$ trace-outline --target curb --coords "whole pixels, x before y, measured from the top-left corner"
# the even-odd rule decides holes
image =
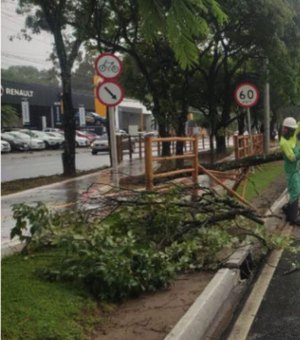
[[[220,269],[213,278],[202,293],[196,300],[186,313],[175,326],[164,340],[190,340],[203,339],[214,319],[217,315],[220,309],[220,306],[224,305],[228,300],[233,290],[239,283],[239,270],[224,269]]]
[[[19,252],[23,249],[24,245],[24,244],[19,241],[14,241],[16,242],[9,242],[9,244],[5,244],[1,245],[1,259],[7,256],[9,256]]]
[[[241,295],[245,287],[245,281],[240,280],[241,270],[237,267],[249,256],[251,256],[252,246],[246,246],[245,248],[238,250],[233,254],[225,265],[227,268],[220,269],[192,305],[163,340],[196,340],[218,338],[229,324],[233,313],[236,308]],[[280,208],[286,200],[286,189],[267,211],[266,214],[278,212]],[[274,217],[264,219],[266,227],[270,230],[274,230]]]

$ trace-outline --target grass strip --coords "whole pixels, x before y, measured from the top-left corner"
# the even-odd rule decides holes
[[[65,284],[57,282],[48,282],[38,277],[35,272],[37,268],[42,268],[47,265],[52,258],[57,255],[50,252],[46,252],[27,257],[20,254],[11,256],[3,259],[1,267],[2,271],[2,278],[1,287],[2,291],[1,338],[9,340],[17,339],[84,339],[86,334],[99,322],[100,318],[97,314],[97,306],[95,301],[94,301],[78,288]]]
[[[268,163],[255,167],[252,172],[248,176],[248,180],[246,185],[245,195],[245,199],[249,201],[253,200],[256,197],[266,188],[267,188],[269,184],[279,176],[284,176],[283,169],[283,161]],[[239,187],[237,191],[240,195],[243,190],[243,182]]]

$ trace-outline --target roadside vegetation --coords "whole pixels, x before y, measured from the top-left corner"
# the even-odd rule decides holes
[[[24,204],[14,206],[15,227],[11,233],[25,242],[24,253],[5,258],[2,262],[2,339],[31,339],[46,338],[65,339],[82,339],[87,335],[101,322],[106,322],[105,316],[98,304],[108,306],[148,291],[155,291],[163,287],[168,287],[176,275],[183,272],[205,270],[213,271],[219,268],[226,257],[247,237],[251,234],[251,240],[258,239],[268,248],[291,246],[291,240],[274,235],[270,235],[260,223],[260,218],[253,213],[230,198],[221,196],[210,190],[205,190],[202,196],[191,198],[192,189],[175,185],[171,190],[163,193],[150,193],[130,191],[110,195],[105,199],[93,201],[94,206],[101,206],[91,211],[77,211],[58,213],[49,210],[41,203],[31,207]],[[264,176],[257,171],[253,174],[252,181],[257,184],[257,193],[263,190],[260,180],[256,180],[256,176],[267,178],[266,186],[280,174],[280,166],[269,175],[269,168],[264,166],[260,169]],[[24,231],[28,225],[29,233]]]
[[[239,187],[237,191],[240,194],[244,193],[246,201],[251,201],[261,193],[270,183],[272,181],[279,176],[285,176],[283,170],[283,164],[280,160],[279,162],[275,162],[261,165],[252,168],[249,173],[247,177]]]

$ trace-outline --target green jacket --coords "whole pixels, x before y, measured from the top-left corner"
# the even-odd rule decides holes
[[[288,140],[283,137],[280,138],[280,146],[284,156],[284,168],[287,180],[288,186],[288,190],[290,197],[291,202],[298,198],[300,195],[300,175],[299,166],[300,152],[296,142],[296,132],[295,135]],[[300,140],[299,143],[300,146]]]

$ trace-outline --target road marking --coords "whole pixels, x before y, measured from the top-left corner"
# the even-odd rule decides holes
[[[276,269],[283,252],[283,248],[279,250],[273,250],[268,257],[266,264],[265,264],[261,273],[251,292],[238,318],[234,325],[232,330],[227,340],[244,340],[246,339],[259,308]],[[291,234],[293,227],[287,224],[283,230],[282,235],[287,236]]]

